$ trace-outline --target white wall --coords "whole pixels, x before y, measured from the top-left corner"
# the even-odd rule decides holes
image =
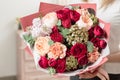
[[[17,48],[16,43],[16,36],[15,38],[16,32],[16,17],[19,17],[27,15],[33,13],[37,11],[39,7],[39,3],[41,0],[0,0],[0,77],[9,76],[16,75],[16,46]],[[44,1],[55,3],[58,1],[56,0],[42,0]]]

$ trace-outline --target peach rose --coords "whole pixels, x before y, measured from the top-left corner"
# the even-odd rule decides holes
[[[50,47],[48,43],[49,39],[49,37],[38,37],[35,43],[34,50],[35,48],[35,52],[36,51],[42,56],[46,55],[48,52]]]
[[[55,58],[53,59],[61,58],[61,59],[65,57],[66,55],[66,50],[67,50],[66,46],[58,42],[54,43],[54,44],[50,46],[50,49],[48,55],[49,58]]]
[[[80,29],[83,27],[87,27],[89,29],[93,24],[93,22],[91,18],[90,19],[90,15],[87,9],[77,9],[76,11],[81,14],[80,18],[76,23]]]
[[[55,12],[51,12],[47,14],[42,18],[43,25],[49,28],[54,28],[52,27],[56,25],[58,20],[57,15]]]
[[[93,52],[92,53],[88,53],[88,61],[92,63],[94,63],[100,56],[100,52],[99,54],[98,49],[95,48]]]

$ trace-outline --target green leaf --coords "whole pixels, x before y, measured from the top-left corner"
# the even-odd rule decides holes
[[[51,68],[48,68],[50,74],[52,75],[56,73],[56,70],[54,68],[50,67]]]
[[[59,19],[57,23],[57,26],[61,26],[61,20]]]
[[[50,46],[55,43],[54,42],[53,40],[49,40],[48,43]]]
[[[23,36],[24,40],[28,43],[29,43],[32,48],[33,46],[35,42],[35,41],[31,34],[26,34],[24,35]]]
[[[65,39],[68,33],[69,33],[69,29],[63,28],[61,32],[61,34],[62,34]]]
[[[88,41],[87,44],[87,48],[88,52],[91,52],[89,53],[93,52],[93,50],[94,46],[92,42]]]

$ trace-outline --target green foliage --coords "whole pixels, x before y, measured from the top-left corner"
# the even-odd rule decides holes
[[[94,46],[92,42],[88,41],[87,44],[87,48],[88,52],[91,52],[89,53],[93,52]]]
[[[26,42],[30,44],[30,47],[33,47],[35,42],[35,40],[32,36],[31,34],[26,34],[24,35],[23,36],[23,37]]]
[[[53,40],[49,40],[48,43],[50,46],[55,43],[54,42]]]
[[[61,20],[59,19],[57,23],[58,28],[60,25],[61,27]]]
[[[49,69],[48,67],[49,72],[51,75],[56,73],[56,70],[54,68],[50,67]]]
[[[77,69],[78,63],[77,59],[73,56],[70,56],[66,58],[66,70],[70,71],[72,69]]]
[[[62,34],[65,39],[68,33],[69,33],[69,29],[63,28],[61,30],[61,34]]]

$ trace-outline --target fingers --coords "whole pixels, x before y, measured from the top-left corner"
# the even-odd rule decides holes
[[[100,79],[101,77],[101,80],[103,80],[103,76],[105,79],[106,80],[110,80],[108,74],[104,69],[100,68],[97,75]]]
[[[79,75],[81,79],[82,78],[92,78],[96,76],[98,72],[96,69],[95,71],[91,72],[91,71],[83,73]]]

